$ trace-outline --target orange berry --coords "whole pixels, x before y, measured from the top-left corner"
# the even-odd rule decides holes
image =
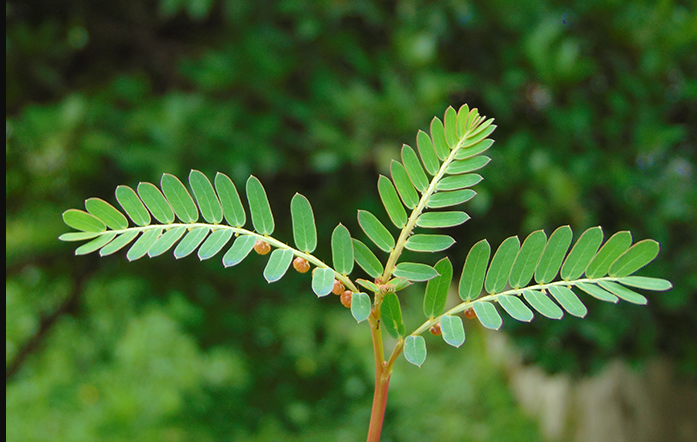
[[[440,323],[438,323],[429,328],[430,333],[436,336],[438,336],[442,334]]]
[[[345,287],[341,281],[335,279],[332,291],[335,295],[340,295],[344,293],[345,289]]]
[[[476,312],[471,308],[468,309],[464,311],[464,316],[468,319],[473,319],[477,317]]]
[[[267,243],[263,241],[259,240],[257,240],[254,246],[254,251],[260,255],[264,255],[268,254],[271,250],[271,246]]]
[[[293,262],[293,268],[300,273],[304,273],[308,272],[311,266],[307,260],[301,257],[296,257]]]
[[[347,290],[342,293],[340,298],[341,302],[346,308],[350,308],[351,307],[352,293],[350,290]]]

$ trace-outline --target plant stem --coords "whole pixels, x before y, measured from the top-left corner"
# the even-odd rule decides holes
[[[373,342],[376,367],[375,374],[375,388],[369,428],[367,442],[379,442],[383,423],[390,378],[391,376],[391,366],[388,368],[384,356],[382,333],[380,327],[380,314],[378,306],[370,316],[369,321],[371,328],[371,333]]]

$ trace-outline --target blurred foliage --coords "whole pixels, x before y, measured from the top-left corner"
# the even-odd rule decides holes
[[[468,104],[497,119],[496,143],[470,211],[474,219],[449,233],[459,240],[452,260],[461,265],[470,246],[485,236],[494,245],[507,236],[570,223],[576,232],[599,223],[608,234],[629,228],[637,239],[656,238],[664,251],[645,274],[666,277],[676,285],[671,292],[652,296],[648,308],[590,302],[589,318],[506,325],[528,360],[552,370],[585,374],[616,355],[638,360],[658,354],[675,359],[687,375],[697,376],[697,240],[697,123],[697,18],[694,2],[605,0],[567,2],[498,0],[480,5],[464,1],[255,1],[169,0],[134,2],[45,1],[6,3],[6,350],[8,439],[15,440],[353,440],[364,438],[370,410],[373,371],[368,330],[357,326],[335,299],[316,300],[301,275],[270,286],[263,281],[260,259],[226,271],[218,262],[197,263],[161,258],[130,264],[122,257],[72,257],[72,246],[55,239],[66,230],[59,213],[95,195],[111,201],[116,185],[158,180],[164,171],[185,177],[189,169],[226,172],[239,184],[253,171],[269,190],[281,238],[290,238],[290,220],[283,210],[296,190],[309,197],[317,213],[319,237],[328,239],[338,221],[357,234],[356,208],[378,211],[376,175],[388,173],[390,159],[448,105]],[[466,441],[537,439],[535,428],[515,410],[500,373],[487,365],[474,330],[466,349],[456,351],[433,345],[425,368],[397,367],[388,403],[384,440],[462,439]]]

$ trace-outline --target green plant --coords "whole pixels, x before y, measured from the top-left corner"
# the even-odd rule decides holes
[[[477,195],[471,188],[483,179],[474,172],[486,166],[490,159],[482,154],[493,145],[494,122],[465,105],[458,111],[449,106],[443,120],[433,118],[430,135],[420,130],[417,135],[417,152],[407,144],[402,147],[402,161],[391,162],[391,178],[380,176],[377,189],[389,218],[399,231],[397,239],[372,212],[358,210],[358,222],[366,237],[389,257],[382,262],[365,243],[352,237],[347,228],[340,223],[331,235],[332,266],[313,255],[318,242],[312,205],[303,195],[295,194],[290,203],[295,248],[273,237],[275,222],[265,190],[258,178],[250,175],[245,188],[254,230],[246,229],[247,213],[234,183],[224,173],[217,173],[213,184],[203,173],[192,169],[188,179],[194,198],[180,180],[173,175],[163,174],[160,189],[150,183],[140,183],[135,190],[125,185],[116,188],[116,198],[128,217],[103,199],[91,198],[85,201],[86,211],[71,209],[63,213],[65,223],[79,231],[60,235],[63,241],[91,240],[75,250],[78,255],[99,251],[101,256],[112,254],[135,241],[126,254],[129,260],[159,256],[174,247],[174,257],[182,258],[196,251],[201,260],[212,258],[234,239],[221,261],[225,267],[237,265],[254,250],[261,256],[271,252],[262,275],[269,283],[281,280],[291,265],[303,274],[313,266],[311,288],[318,297],[336,293],[358,322],[367,321],[371,329],[375,361],[375,387],[368,441],[379,441],[391,373],[396,360],[402,352],[410,363],[420,366],[426,361],[427,351],[423,334],[428,330],[456,348],[465,342],[465,328],[459,312],[467,318],[477,318],[485,328],[499,329],[503,322],[496,303],[516,321],[529,322],[534,318],[533,309],[550,319],[561,319],[565,311],[574,316],[584,317],[588,310],[571,288],[576,288],[600,300],[615,303],[620,299],[637,304],[647,304],[647,298],[627,287],[664,292],[672,287],[668,280],[631,275],[655,259],[660,245],[651,239],[633,243],[629,231],[617,232],[604,243],[601,227],[586,229],[569,252],[573,235],[569,225],[556,229],[549,238],[541,229],[532,233],[521,243],[516,235],[503,241],[492,257],[489,242],[481,240],[469,250],[457,289],[462,302],[446,311],[446,302],[454,271],[447,256],[432,266],[424,263],[400,261],[403,251],[438,252],[448,249],[456,240],[446,235],[414,231],[458,226],[470,218],[464,211],[434,211],[461,204]],[[397,293],[414,282],[427,282],[422,307],[427,320],[407,334]],[[386,358],[382,329],[397,341]],[[374,280],[351,278],[355,262]],[[137,226],[130,228],[128,218]]]

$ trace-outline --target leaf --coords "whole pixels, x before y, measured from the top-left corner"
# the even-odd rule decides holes
[[[487,165],[491,160],[489,157],[483,155],[467,159],[454,161],[447,167],[446,173],[453,175],[466,173],[475,171],[480,169]]]
[[[563,316],[563,312],[559,306],[558,306],[542,292],[530,290],[524,290],[523,295],[527,302],[536,310],[544,316],[551,319],[561,319]]]
[[[268,283],[272,283],[281,279],[287,271],[293,259],[293,252],[289,249],[280,249],[278,248],[272,251],[267,264],[264,269],[263,274]],[[333,284],[333,277],[332,282]]]
[[[374,293],[379,293],[381,290],[377,285],[367,280],[358,278],[356,281],[358,284]]]
[[[407,336],[404,342],[404,355],[407,361],[419,367],[425,362],[427,355],[425,340],[422,336]]]
[[[245,235],[243,236],[239,236],[233,243],[232,247],[227,251],[222,260],[224,267],[229,267],[234,266],[244,260],[254,247],[256,241],[256,237],[252,235]]]
[[[316,249],[317,243],[317,233],[313,211],[309,200],[297,192],[291,200],[291,213],[294,239],[297,249],[306,253],[311,253]]]
[[[359,293],[352,293],[351,304],[351,312],[353,316],[359,323],[367,319],[370,315],[372,307],[370,297],[366,294],[361,292]]]
[[[266,193],[260,181],[255,176],[251,175],[247,180],[246,189],[247,197],[249,204],[254,229],[259,233],[263,235],[271,235],[275,227],[274,220]]]
[[[445,309],[449,288],[452,280],[453,272],[453,268],[450,261],[447,257],[442,259],[435,264],[434,268],[440,275],[428,281],[424,297],[423,310],[427,318],[432,318],[442,314]]]
[[[547,240],[545,233],[541,230],[537,230],[529,235],[524,241],[515,259],[509,279],[509,283],[511,287],[516,288],[524,287],[531,281],[537,265],[545,247]]]
[[[647,239],[638,242],[627,250],[610,266],[609,275],[613,277],[623,277],[628,276],[637,271],[655,259],[659,252],[660,248],[659,243],[653,240]]]
[[[404,144],[401,153],[402,161],[409,177],[414,186],[422,193],[428,188],[429,182],[417,156],[413,149],[409,146]]]
[[[187,232],[184,237],[174,250],[174,256],[177,260],[185,257],[192,253],[204,240],[210,231],[210,227],[197,227]]]
[[[460,347],[465,341],[466,336],[462,320],[459,316],[446,315],[441,318],[440,325],[442,333],[442,336],[445,342],[454,347]]]
[[[514,261],[519,250],[520,244],[519,240],[517,236],[513,236],[504,240],[497,250],[492,260],[487,273],[485,281],[485,290],[489,293],[499,293],[504,289],[508,280]]]
[[[75,255],[83,255],[91,253],[103,247],[108,244],[116,237],[117,233],[113,232],[107,232],[87,243],[82,245],[75,250]]]
[[[616,283],[609,281],[600,281],[599,284],[600,286],[622,299],[628,302],[640,305],[645,305],[649,302],[644,296],[622,286]]]
[[[565,256],[571,243],[573,235],[571,228],[567,225],[558,228],[553,232],[548,241],[535,271],[535,280],[539,285],[553,281],[560,269]]]
[[[62,234],[58,237],[60,241],[70,241],[68,242],[77,241],[84,241],[82,240],[92,239],[101,235],[101,232],[84,232],[70,232]]]
[[[397,265],[393,273],[394,276],[405,278],[411,281],[427,281],[438,276],[438,272],[427,264],[403,262],[398,264]]]
[[[112,241],[110,241],[107,245],[99,250],[100,256],[107,256],[116,252],[121,249],[127,245],[137,237],[140,232],[136,230],[131,230],[121,234],[116,238]]]
[[[62,213],[63,220],[65,224],[77,230],[93,233],[98,233],[106,231],[106,224],[101,220],[95,216],[84,211],[76,209],[69,209]]]
[[[212,232],[201,246],[199,249],[197,254],[200,260],[205,260],[211,258],[221,251],[224,246],[229,242],[233,234],[232,230],[226,229],[220,229]]]
[[[475,145],[490,135],[498,126],[491,124],[494,119],[492,118],[486,122],[481,125],[477,130],[467,137],[462,146],[463,149]]]
[[[440,163],[437,156],[431,139],[426,132],[419,130],[417,134],[417,146],[424,166],[430,175],[436,175],[440,167]]]
[[[374,278],[378,278],[383,274],[384,269],[380,261],[366,245],[360,241],[355,239],[352,239],[354,250],[354,255],[356,263],[369,275]]]
[[[127,186],[121,185],[116,188],[115,195],[117,200],[131,220],[138,226],[142,227],[150,224],[150,214],[134,190]]]
[[[461,224],[470,219],[470,216],[464,212],[456,211],[445,211],[443,212],[427,212],[420,215],[416,222],[416,226],[427,228],[443,228],[456,226]]]
[[[460,150],[456,153],[454,158],[457,160],[462,160],[473,157],[482,153],[489,149],[494,143],[494,139],[484,139],[466,148]]]
[[[600,300],[608,302],[617,303],[619,299],[614,295],[603,289],[593,284],[586,283],[582,282],[577,282],[576,285],[578,287],[582,290],[594,297]]]
[[[381,314],[382,324],[390,335],[391,336],[396,339],[405,334],[405,325],[402,318],[402,314],[400,304],[397,295],[394,293],[387,293],[383,298],[381,306]]]
[[[426,205],[429,208],[439,208],[451,206],[463,203],[469,200],[475,196],[476,192],[470,189],[463,189],[454,191],[440,192],[433,194],[429,199]]]
[[[335,277],[334,271],[330,268],[326,268],[318,267],[313,271],[312,276],[312,290],[318,297],[322,297],[328,295],[332,291],[334,283]]]
[[[438,182],[436,189],[440,191],[447,190],[456,190],[465,188],[473,186],[481,182],[483,178],[478,174],[460,174],[462,175],[449,176],[445,177]]]
[[[498,302],[511,317],[522,322],[530,322],[534,317],[533,312],[516,296],[502,296],[498,298]]]
[[[148,250],[148,256],[152,258],[162,254],[168,250],[185,234],[187,230],[185,226],[178,226],[164,232]]]
[[[164,224],[170,224],[176,219],[172,208],[163,195],[159,188],[157,188],[154,184],[145,182],[140,182],[137,187],[138,194],[145,205],[155,219]]]
[[[161,179],[161,187],[167,200],[168,200],[178,218],[184,223],[193,223],[197,221],[199,213],[196,205],[193,199],[181,181],[176,177],[170,174],[164,173]]]
[[[647,290],[658,291],[664,291],[669,290],[673,287],[671,282],[667,280],[658,278],[635,276],[619,277],[618,281],[622,284]]]
[[[591,261],[586,269],[585,273],[588,278],[598,278],[607,275],[610,265],[623,253],[631,246],[632,240],[631,233],[627,231],[616,232],[611,238],[609,238]]]
[[[246,214],[236,187],[230,178],[225,174],[218,172],[215,178],[215,186],[219,200],[222,206],[225,218],[231,226],[242,227],[246,222]]]
[[[120,230],[128,228],[128,221],[124,215],[110,204],[107,202],[99,198],[90,198],[85,201],[85,206],[87,211],[102,221],[109,228],[115,230]]]
[[[127,258],[130,262],[141,258],[147,253],[160,236],[162,229],[160,228],[153,228],[155,229],[146,230],[136,241],[131,247],[127,253]]]
[[[391,171],[392,179],[401,198],[405,206],[411,209],[415,208],[418,203],[419,199],[418,195],[404,167],[400,162],[393,160],[391,164]]]
[[[408,238],[405,244],[405,249],[418,252],[434,252],[446,250],[454,244],[455,240],[451,237],[446,235],[426,234],[415,234]]]
[[[459,295],[463,301],[469,301],[477,298],[481,293],[485,277],[490,255],[490,244],[485,240],[481,240],[474,245],[468,253],[463,269],[459,285]]]
[[[191,170],[189,177],[189,183],[196,199],[199,208],[203,217],[208,223],[217,224],[221,222],[223,218],[223,209],[211,183],[207,177],[201,172],[197,170]]]
[[[457,114],[454,108],[448,107],[446,110],[444,117],[445,134],[447,142],[451,148],[455,148],[459,140],[457,133]]]
[[[468,104],[463,104],[460,108],[457,113],[457,137],[462,138],[467,130],[467,125],[468,119],[470,115],[470,110]]]
[[[435,117],[432,120],[430,127],[431,136],[434,146],[436,152],[439,159],[445,161],[449,157],[450,153],[450,149],[445,138],[444,126],[442,122],[439,118]]]
[[[492,303],[484,301],[477,301],[473,303],[473,308],[479,321],[485,327],[493,330],[497,330],[503,325],[503,320]]]
[[[585,306],[571,289],[563,286],[550,286],[548,289],[550,293],[565,310],[572,315],[582,318],[587,315],[587,309]]]
[[[578,240],[567,257],[561,269],[561,278],[567,280],[578,279],[584,272],[587,266],[596,253],[603,239],[603,233],[600,227],[594,227],[585,231]]]
[[[380,175],[378,182],[378,189],[380,197],[388,215],[395,226],[401,229],[406,225],[407,219],[407,215],[395,188],[390,179],[385,176]]]
[[[395,241],[393,237],[384,225],[370,212],[363,210],[358,210],[358,222],[364,232],[378,247],[384,251],[389,252],[395,247]]]
[[[354,263],[354,248],[350,233],[346,227],[340,224],[333,230],[331,241],[332,254],[334,269],[336,272],[344,275],[348,275],[352,272]]]

